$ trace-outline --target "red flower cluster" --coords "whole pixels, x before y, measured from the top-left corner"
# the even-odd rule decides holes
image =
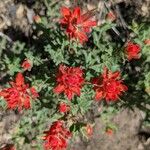
[[[24,70],[29,70],[29,72],[32,66],[31,63],[28,59],[25,59],[22,64],[23,65],[21,65]]]
[[[100,77],[93,78],[92,82],[94,85],[94,90],[96,91],[95,98],[97,100],[101,100],[103,98],[107,99],[105,100],[108,101],[116,101],[122,93],[123,92],[127,90],[127,87],[126,86],[122,84],[122,80],[118,80],[120,79],[120,72],[115,72],[113,73],[106,68],[105,67],[104,72]]]
[[[59,108],[58,108],[61,113],[65,113],[69,111],[70,111],[70,107],[65,103],[60,103],[59,106]]]
[[[71,132],[65,128],[63,126],[63,122],[61,121],[57,121],[55,122],[54,122],[50,129],[48,130],[50,131],[45,131],[44,133],[46,134],[43,139],[45,140],[44,146],[45,150],[62,150],[67,148],[67,141],[71,136]]]
[[[15,82],[10,82],[11,87],[9,88],[4,89],[1,91],[0,92],[0,96],[4,97],[4,99],[5,99],[7,103],[7,107],[10,109],[14,109],[18,108],[18,109],[20,112],[23,108],[28,109],[30,108],[30,100],[31,98],[35,98],[39,96],[34,87],[29,88],[29,85],[27,84],[25,84],[23,75],[20,73],[18,73],[16,77]]]
[[[66,29],[66,33],[68,34],[70,38],[74,38],[79,40],[81,44],[82,43],[88,41],[88,37],[87,37],[86,33],[89,33],[91,28],[92,27],[97,25],[96,21],[89,20],[91,16],[92,13],[90,12],[84,13],[86,14],[81,14],[81,12],[80,7],[76,7],[72,10],[68,9],[70,8],[62,7],[61,9],[61,13],[63,17],[60,21],[61,25]]]
[[[84,82],[83,73],[82,69],[78,67],[69,67],[62,65],[60,65],[58,75],[57,74],[57,79],[58,85],[54,88],[54,92],[58,94],[62,93],[63,92],[64,92],[66,96],[67,96],[69,100],[71,100],[75,94],[79,96],[80,96],[80,91]]]
[[[140,49],[141,51],[140,45],[132,43],[133,42],[128,42],[126,47],[125,50],[125,51],[127,55],[127,57],[129,61],[133,59],[139,59],[139,55]]]

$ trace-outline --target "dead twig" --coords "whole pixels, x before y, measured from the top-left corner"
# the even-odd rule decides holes
[[[117,4],[116,6],[116,11],[117,15],[119,18],[123,28],[125,29],[129,28],[128,27],[123,17],[122,16],[119,8]]]

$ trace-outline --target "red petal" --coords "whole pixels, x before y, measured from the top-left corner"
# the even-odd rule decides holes
[[[22,73],[18,73],[16,76],[16,84],[17,86],[21,86],[24,85],[24,78]]]
[[[120,72],[118,71],[115,72],[110,74],[110,78],[111,78],[115,79],[120,78]]]
[[[80,88],[79,87],[77,88],[78,87],[75,87],[71,88],[73,92],[75,92],[79,97],[80,95]]]
[[[59,94],[62,93],[64,90],[64,85],[59,84],[59,85],[55,87],[53,91],[55,91],[53,92]]]
[[[104,70],[102,75],[104,79],[107,79],[108,72],[108,68],[106,67],[104,67]]]
[[[103,92],[101,91],[96,91],[95,98],[95,100],[99,101],[100,100],[103,98]]]
[[[66,66],[61,64],[59,67],[59,72],[63,74],[64,74],[67,67]]]
[[[65,16],[69,16],[71,14],[70,10],[66,7],[62,7],[61,9],[61,13],[65,18]]]
[[[128,89],[129,88],[125,85],[122,85],[120,88],[121,91],[127,91]]]
[[[67,25],[69,23],[65,20],[67,19],[62,18],[61,20],[60,18],[60,24],[63,26]]]
[[[88,41],[87,35],[83,32],[78,31],[78,33],[77,31],[75,36],[77,36],[74,38],[78,38],[81,44],[84,42]]]
[[[89,27],[89,28],[97,25],[97,22],[96,21],[92,21],[88,20],[90,21],[86,21],[82,23],[82,26],[85,27]]]
[[[4,90],[0,91],[0,96],[4,97],[5,98],[9,93],[8,94],[7,90]]]
[[[75,7],[73,13],[72,17],[74,17],[78,19],[80,19],[81,15],[80,7]]]
[[[31,62],[29,61],[31,60],[25,59],[22,64],[21,66],[22,66],[24,70],[30,70],[32,66],[31,67]]]
[[[35,98],[38,97],[39,97],[39,95],[35,88],[33,86],[32,88],[31,86],[30,91],[34,98],[35,96]]]
[[[68,91],[65,91],[65,93],[69,100],[71,100],[72,99],[74,95],[73,92],[70,91],[70,90],[66,90]]]
[[[150,39],[146,39],[145,41],[144,39],[144,43],[147,45],[150,45]]]
[[[25,99],[21,101],[23,101],[23,103],[25,109],[29,109],[30,107],[30,98],[28,96],[24,98]]]
[[[117,17],[114,12],[109,12],[106,17],[106,19],[113,21],[116,20]]]

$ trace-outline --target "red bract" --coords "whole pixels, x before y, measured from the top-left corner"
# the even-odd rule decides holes
[[[144,39],[144,43],[147,45],[150,45],[150,39],[146,39],[145,41]]]
[[[34,87],[31,87],[30,90],[31,93],[34,98],[35,98],[39,97],[39,95]]]
[[[11,87],[9,88],[4,89],[1,91],[0,92],[0,96],[4,97],[5,101],[6,99],[8,109],[14,109],[18,108],[18,109],[20,112],[23,108],[28,109],[30,108],[30,102],[31,98],[35,98],[39,96],[35,89],[33,87],[31,88],[30,89],[28,84],[25,84],[23,75],[20,73],[18,73],[16,77],[15,82],[10,82]]]
[[[33,20],[37,23],[41,23],[42,20],[41,20],[40,16],[36,15],[34,17],[33,15]]]
[[[61,113],[65,113],[69,111],[70,109],[70,107],[65,103],[60,103],[59,106],[59,108],[58,108]]]
[[[108,101],[116,101],[122,93],[123,92],[127,90],[127,87],[126,86],[122,84],[122,80],[120,80],[120,72],[114,72],[114,73],[110,71],[109,72],[107,68],[105,68],[103,74],[98,77],[94,78],[93,78],[92,82],[94,85],[94,89],[96,93],[95,96],[95,98],[97,101],[103,99],[101,98],[105,98],[107,102]]]
[[[106,15],[106,19],[112,21],[116,20],[116,16],[114,12],[110,11],[112,12],[110,12]]]
[[[49,130],[50,131],[45,131],[44,133],[46,134],[43,139],[45,140],[44,146],[45,150],[63,150],[67,148],[67,140],[71,137],[71,133],[68,129],[64,128],[63,122],[61,121],[58,121],[54,122]]]
[[[113,134],[113,130],[111,128],[107,128],[105,133],[110,136]]]
[[[128,42],[126,47],[125,50],[127,57],[129,61],[133,59],[139,59],[140,58],[139,54],[140,50],[141,50],[140,45],[132,43],[133,42]]]
[[[88,136],[91,136],[93,133],[93,127],[89,124],[87,124],[86,128],[86,132]]]
[[[60,65],[59,70],[57,77],[57,81],[58,85],[54,88],[54,92],[58,94],[62,93],[63,91],[68,98],[70,101],[74,96],[75,95],[76,95],[80,96],[80,91],[84,82],[83,73],[82,69],[78,67],[69,67],[62,65]]]
[[[32,66],[30,61],[29,60],[25,59],[22,64],[23,65],[21,65],[24,70],[30,70]]]
[[[88,41],[88,37],[87,37],[86,33],[89,33],[91,28],[92,27],[97,25],[96,21],[94,21],[90,20],[92,12],[88,12],[84,14],[81,14],[81,10],[80,7],[76,7],[72,10],[68,9],[70,8],[62,7],[61,9],[61,13],[63,17],[60,21],[61,25],[66,29],[67,36],[68,34],[70,38],[74,38],[79,40],[81,44],[82,43],[86,41]]]

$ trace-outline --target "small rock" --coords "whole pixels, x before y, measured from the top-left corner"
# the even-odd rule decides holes
[[[25,9],[24,5],[21,4],[21,6],[20,4],[16,12],[16,18],[19,19],[23,18],[24,16]]]
[[[27,9],[27,18],[29,23],[32,24],[33,22],[33,17],[35,14],[33,10],[34,9]]]
[[[96,6],[91,4],[87,4],[87,8],[88,10],[92,10],[96,8]]]
[[[144,150],[144,147],[141,142],[138,146],[138,150]]]
[[[150,146],[150,138],[148,138],[146,142],[143,144],[146,146]]]
[[[65,0],[64,4],[65,2],[65,5],[70,6],[70,0]]]
[[[14,20],[16,16],[16,9],[17,9],[15,5],[14,6],[13,4],[8,7],[9,16],[10,16],[12,20]]]
[[[2,135],[4,131],[4,126],[6,125],[2,122],[0,122],[0,127],[1,131],[0,129],[0,135]]]
[[[141,9],[144,16],[145,15],[149,13],[148,6],[145,4],[144,3]]]
[[[2,29],[5,25],[6,24],[3,16],[1,14],[0,19],[0,29]]]
[[[146,114],[144,111],[139,111],[140,114],[143,120],[144,118],[145,120]]]
[[[5,18],[5,21],[7,26],[11,26],[11,21],[7,18]]]

